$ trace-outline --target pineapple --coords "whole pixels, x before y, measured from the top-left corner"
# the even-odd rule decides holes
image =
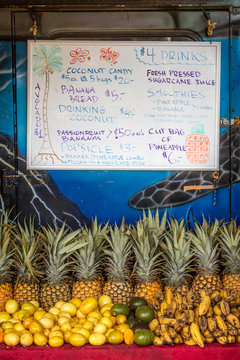
[[[104,253],[103,251],[105,240],[104,238],[108,231],[108,223],[103,228],[97,224],[97,220],[96,217],[92,224],[91,229],[89,229],[85,226],[81,233],[81,238],[86,242],[86,246],[83,247],[76,251],[74,255],[75,269],[75,277],[77,281],[74,283],[72,291],[72,296],[83,300],[87,297],[94,297],[98,299],[102,294],[102,290],[104,281],[101,272],[102,265],[102,261]]]
[[[231,221],[228,225],[224,224],[220,230],[219,239],[221,253],[222,255],[224,270],[222,278],[223,286],[224,289],[234,293],[240,293],[240,260],[239,262],[240,256],[240,227],[237,227],[236,221]]]
[[[167,285],[165,291],[169,286],[173,293],[179,293],[185,297],[189,291],[189,284],[191,277],[192,268],[193,254],[190,248],[190,240],[186,236],[186,232],[183,219],[180,223],[176,219],[172,219],[169,224],[169,230],[164,234],[165,241],[161,242],[159,246],[163,249],[162,256],[164,261],[162,269],[163,277]]]
[[[25,219],[23,227],[18,221],[16,228],[15,227],[13,231],[14,238],[13,243],[15,249],[14,258],[14,264],[16,277],[16,281],[14,287],[14,298],[21,306],[24,302],[28,302],[32,300],[39,301],[39,281],[42,275],[42,267],[41,244],[39,237],[36,232],[34,226],[34,221],[30,218],[28,226]]]
[[[192,290],[197,296],[201,296],[201,291],[203,290],[210,295],[216,290],[221,290],[222,285],[219,273],[219,255],[218,244],[216,240],[217,238],[219,227],[219,223],[217,219],[212,225],[203,216],[203,221],[202,225],[196,223],[193,232],[189,232],[189,237],[191,241],[196,261],[197,267],[197,274],[193,280]]]
[[[44,256],[45,264],[45,275],[44,282],[40,290],[40,302],[42,307],[46,310],[48,310],[55,305],[55,303],[61,300],[68,302],[71,297],[71,282],[70,273],[73,263],[71,258],[72,254],[86,244],[79,239],[80,229],[72,232],[63,224],[59,230],[55,223],[53,228],[49,224],[48,227],[42,227],[42,238],[45,250]]]
[[[156,233],[150,233],[147,225],[140,220],[139,220],[135,227],[130,228],[130,231],[133,242],[133,249],[135,256],[135,261],[133,269],[133,274],[136,281],[136,285],[134,291],[134,296],[143,297],[148,303],[153,297],[156,291],[162,291],[162,286],[160,280],[160,264],[159,240],[155,234]]]
[[[13,291],[11,281],[12,276],[12,272],[11,268],[13,260],[13,250],[11,246],[11,226],[9,223],[9,219],[10,211],[3,211],[0,217],[0,311],[5,311],[5,304],[9,299],[13,298]]]
[[[103,294],[109,295],[111,298],[113,303],[121,303],[127,305],[133,296],[133,290],[130,279],[129,274],[129,265],[131,257],[132,244],[127,233],[125,225],[123,221],[119,229],[115,223],[114,228],[110,228],[110,233],[107,239],[110,248],[103,249],[107,257],[106,266],[108,277],[107,281],[103,288]]]

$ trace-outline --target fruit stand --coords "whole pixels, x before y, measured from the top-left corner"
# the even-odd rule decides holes
[[[228,147],[223,144],[219,160],[219,80],[216,89],[216,105],[201,104],[216,84],[214,80],[196,80],[197,92],[190,90],[191,78],[205,74],[196,69],[208,58],[199,53],[201,45],[196,43],[197,53],[180,50],[178,43],[176,52],[163,50],[156,53],[156,45],[146,46],[147,41],[172,43],[210,40],[215,24],[200,4],[189,12],[187,1],[179,1],[186,6],[183,14],[179,5],[168,1],[168,8],[157,9],[161,2],[146,0],[136,7],[135,0],[116,5],[112,1],[82,0],[63,0],[63,9],[49,0],[51,7],[43,0],[40,7],[18,0],[12,0],[12,7],[6,4],[6,11],[9,15],[2,42],[7,40],[9,57],[2,52],[7,81],[0,92],[11,85],[13,128],[13,145],[4,129],[0,145],[7,153],[7,160],[0,154],[4,167],[0,172],[0,220],[0,360],[184,360],[240,360],[240,226],[232,208],[234,203],[233,188],[229,195],[229,216],[225,216],[225,202],[217,212],[217,190],[232,185],[231,175],[235,164],[230,159],[238,145],[239,134],[231,124],[231,67],[232,5],[228,10],[229,19],[221,23],[225,7],[215,9],[215,17],[219,24],[219,32],[214,41],[220,39],[229,64],[227,80],[220,73],[220,45],[209,66],[216,66],[216,72],[206,71],[206,77],[216,76],[227,89],[220,100],[229,129],[223,131]],[[87,212],[86,218],[75,206],[74,190],[63,197],[65,190],[71,188],[73,176],[65,175],[62,166],[51,167],[56,162],[68,159],[67,165],[79,160],[80,168],[70,167],[66,170],[93,171],[81,166],[86,159],[97,165],[110,159],[110,148],[109,137],[115,135],[114,142],[127,158],[136,147],[122,142],[133,137],[139,143],[145,132],[153,140],[145,147],[153,154],[160,154],[162,160],[172,167],[158,167],[157,171],[179,172],[180,176],[168,177],[163,188],[162,180],[147,188],[148,178],[133,175],[134,188],[145,186],[143,191],[138,189],[135,197],[129,193],[130,200],[120,199],[127,187],[121,182],[121,194],[116,186],[108,191],[115,202],[104,203],[109,219],[99,205],[105,198],[101,183],[115,186],[115,178],[105,181],[105,176],[112,168],[95,167],[90,181],[89,174],[82,174],[90,184],[76,192],[78,200]],[[110,41],[110,45],[125,39],[138,43],[131,51],[138,66],[134,65],[125,53],[93,44],[84,50],[80,42],[98,38]],[[142,113],[146,130],[137,131],[142,121],[131,109],[144,101],[143,90],[149,101],[149,111]],[[142,64],[147,65],[142,73],[150,89],[137,89],[141,97],[135,105],[136,92],[132,85],[142,81],[139,75],[131,78],[134,69],[143,69]],[[176,159],[164,151],[185,151],[187,161],[200,166],[178,167]],[[210,140],[201,121],[206,122],[214,108],[217,128]],[[31,142],[27,142],[26,159],[17,148],[25,150],[26,136],[30,132],[35,145],[38,140],[37,154],[29,152]],[[168,56],[172,70],[166,70],[178,79],[172,82],[161,68],[164,55]],[[98,179],[94,197],[84,200],[84,196],[91,193],[95,175],[103,170],[104,179]],[[165,82],[174,85],[185,84],[187,90],[165,91]],[[177,127],[184,118],[189,119],[194,134]],[[61,159],[51,143],[51,135],[62,147],[64,155]],[[24,132],[16,126],[28,118],[34,119]],[[121,132],[135,116],[137,122],[136,129]],[[115,168],[119,170],[143,171],[154,170],[145,164],[143,168]],[[66,38],[77,40],[62,48],[56,41]],[[20,106],[22,77],[28,89]],[[121,128],[108,126],[107,122],[119,117]],[[120,200],[124,200],[124,207],[119,206],[118,215],[109,216]],[[179,136],[181,143],[170,144],[171,137],[164,137],[168,134]],[[206,210],[197,217],[192,210],[194,206]],[[238,140],[231,150],[227,150],[235,133]],[[214,167],[201,167],[209,158],[214,161]],[[166,9],[174,23],[168,30]],[[24,200],[25,188],[20,186],[24,183],[31,193]],[[132,206],[138,213],[125,212],[126,206]],[[209,196],[202,208],[198,198]],[[57,121],[52,110],[60,114],[62,123]],[[170,115],[165,127],[163,110]],[[88,152],[90,156],[78,156],[77,151]],[[76,177],[77,189],[85,183]],[[99,77],[107,68],[110,77]],[[97,81],[92,88],[87,88],[87,82]],[[53,87],[59,96],[54,104]],[[121,12],[126,14],[125,24],[119,16]],[[86,130],[79,121],[88,121]],[[81,81],[81,87],[74,86],[74,81]],[[150,126],[150,117],[154,122],[154,132]],[[187,150],[182,148],[185,134]],[[7,175],[5,166],[9,166],[11,176]],[[179,213],[171,210],[174,206],[180,208]],[[191,24],[187,25],[187,19],[191,13]],[[102,142],[102,146],[95,145],[92,141]],[[115,62],[121,54],[123,62]],[[184,63],[183,72],[180,67],[180,59]],[[130,177],[126,176],[126,185],[130,184]],[[237,4],[236,14],[240,15],[240,8]],[[153,79],[149,74],[162,75]],[[58,129],[47,126],[52,122]],[[96,131],[92,118],[99,127]],[[235,170],[240,182],[240,171]],[[77,137],[66,138],[70,133]],[[72,128],[68,130],[67,118]],[[11,145],[5,144],[6,138]]]

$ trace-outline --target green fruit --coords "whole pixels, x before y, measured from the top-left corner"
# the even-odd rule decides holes
[[[111,314],[114,316],[116,316],[120,314],[123,314],[128,318],[130,312],[127,306],[123,304],[119,303],[114,305],[113,305],[111,309]]]
[[[135,311],[138,307],[143,305],[147,305],[147,301],[143,298],[139,297],[135,297],[131,299],[129,305],[130,310]]]
[[[137,308],[135,312],[135,316],[139,321],[149,323],[155,318],[155,315],[153,309],[145,305],[142,305]]]
[[[155,334],[151,331],[147,329],[141,329],[136,332],[134,336],[134,341],[137,345],[146,346],[151,345],[153,341],[154,335]]]

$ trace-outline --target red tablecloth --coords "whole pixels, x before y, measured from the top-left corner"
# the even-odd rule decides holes
[[[143,347],[135,345],[127,345],[123,344],[119,345],[114,345],[92,346],[88,345],[78,348],[73,347],[69,345],[65,345],[60,348],[41,347],[33,346],[26,348],[21,347],[23,346],[9,347],[3,344],[0,344],[0,360],[134,360],[207,360],[240,360],[240,344],[229,344],[224,346],[217,343],[213,343],[205,346],[203,349],[197,346],[177,345],[173,347],[169,346],[153,346]]]

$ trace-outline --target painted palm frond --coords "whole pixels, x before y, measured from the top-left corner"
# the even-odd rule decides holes
[[[52,73],[55,71],[61,72],[62,70],[62,57],[58,55],[57,55],[61,50],[61,48],[57,46],[52,46],[48,48],[47,47],[43,45],[38,45],[40,46],[34,48],[35,53],[33,55],[33,62],[34,60],[33,71],[36,72],[40,77],[44,76],[47,72]]]

